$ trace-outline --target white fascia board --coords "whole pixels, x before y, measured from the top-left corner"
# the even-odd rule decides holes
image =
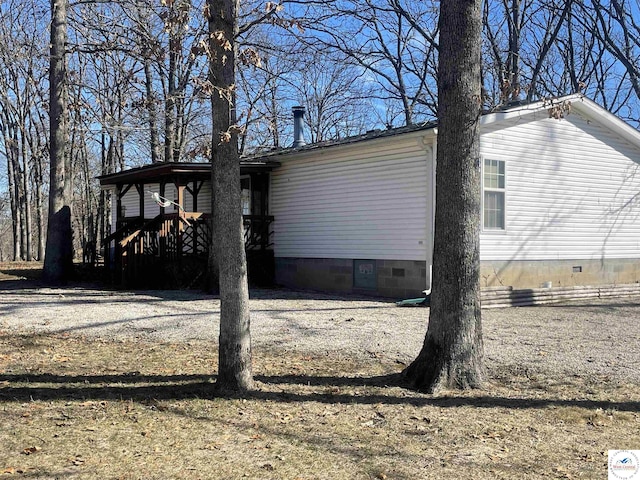
[[[510,120],[520,118],[541,112],[547,110],[555,105],[560,105],[566,102],[574,102],[579,101],[585,98],[582,94],[574,94],[557,98],[549,99],[527,104],[516,106],[507,110],[499,111],[492,113],[481,115],[480,124],[484,125],[502,121]]]
[[[585,97],[572,101],[571,107],[584,116],[589,120],[592,120],[610,130],[628,142],[633,146],[640,149],[640,131],[630,125],[607,110],[603,108],[591,100]]]
[[[566,102],[570,103],[570,108],[580,114],[610,130],[628,142],[635,147],[640,149],[640,131],[639,131],[596,103],[581,94],[573,94],[557,98],[545,100],[525,105],[515,107],[511,109],[507,110],[483,115],[480,121],[481,125],[485,125],[497,122],[511,120],[520,118],[545,111],[556,105],[561,105]]]

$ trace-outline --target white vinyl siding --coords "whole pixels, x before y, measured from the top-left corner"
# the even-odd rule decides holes
[[[276,257],[426,260],[427,237],[432,231],[427,232],[427,173],[429,168],[426,151],[420,140],[415,138],[403,139],[396,137],[374,145],[331,148],[284,160],[281,167],[274,170],[271,177],[270,210],[274,218],[274,248]]]
[[[202,185],[198,194],[197,211],[203,213],[211,213],[211,181],[205,181]],[[191,211],[193,204],[192,196],[189,194],[185,194],[186,200],[185,202],[187,211]]]
[[[151,195],[151,193],[160,192],[158,183],[144,185],[143,195],[145,204],[144,209],[145,218],[151,219],[160,214],[160,208]],[[120,201],[125,208],[125,217],[136,217],[140,215],[139,196],[138,191],[133,184]],[[210,213],[211,209],[211,186],[210,182],[205,182],[202,186],[199,192],[197,206],[199,212],[206,213]],[[173,182],[165,185],[164,198],[173,201],[177,201],[177,190]],[[183,208],[187,211],[193,211],[193,197],[185,188],[184,197],[184,204]],[[114,187],[112,198],[112,228],[115,229],[116,219],[116,207],[117,203],[115,189]],[[165,208],[165,212],[170,213],[177,211],[177,207],[171,206]],[[188,186],[192,187],[192,183]]]
[[[121,205],[125,208],[123,217],[135,217],[139,216],[140,212],[139,203],[139,197],[138,192],[135,186],[136,185],[132,185],[121,199]],[[117,201],[116,196],[113,197],[114,205],[117,205]],[[145,203],[145,210],[147,206]]]
[[[481,152],[484,158],[508,161],[508,191],[506,217],[507,230],[504,235],[481,234],[481,260],[526,260],[640,258],[640,166],[640,152],[594,121],[588,121],[574,113],[561,120],[549,119],[544,112],[536,119],[512,125],[491,124],[484,127],[481,138]]]

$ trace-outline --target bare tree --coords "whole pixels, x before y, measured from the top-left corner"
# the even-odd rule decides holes
[[[305,62],[299,62],[299,68],[293,75],[292,89],[294,97],[306,108],[305,120],[308,127],[309,139],[312,143],[343,138],[362,133],[372,128],[370,98],[373,93],[364,81],[365,73],[345,60],[341,62],[332,58],[331,63],[321,56],[313,53],[303,58]]]
[[[284,130],[284,116],[288,98],[288,91],[282,79],[291,74],[291,65],[287,62],[283,62],[278,55],[265,54],[261,58],[260,66],[253,66],[238,69],[237,88],[238,95],[236,100],[240,114],[238,120],[242,121],[243,129],[240,139],[239,151],[240,155],[253,151],[258,151],[285,146],[282,141]]]
[[[238,130],[235,108],[235,76],[236,50],[235,39],[238,32],[238,0],[209,0],[208,5],[210,73],[213,135],[212,144],[213,209],[214,236],[212,248],[217,250],[216,257],[218,264],[220,300],[219,368],[216,388],[222,391],[243,391],[253,388],[251,340],[247,271],[242,221],[240,182],[240,166],[237,146]]]
[[[48,228],[43,274],[43,281],[54,284],[65,283],[70,277],[73,270],[73,257],[71,215],[71,184],[69,156],[67,150],[67,82],[66,59],[66,0],[51,0],[51,15],[50,70],[49,74],[50,92],[50,174]]]
[[[481,111],[481,0],[443,0],[441,4],[438,85],[439,106],[438,111],[439,124],[437,160],[433,284],[428,328],[421,352],[404,373],[413,387],[431,392],[444,388],[464,388],[481,386],[484,378],[482,330],[481,326],[479,238],[480,226],[480,180],[479,123]]]
[[[388,120],[388,126],[413,124],[417,119],[434,118],[436,109],[435,92],[436,44],[437,29],[435,18],[436,9],[433,2],[409,2],[403,3],[399,0],[351,0],[326,2],[317,9],[310,8],[303,14],[306,36],[300,36],[306,43],[332,55],[337,51],[343,56],[347,56],[352,63],[367,72],[379,87],[377,97],[381,104],[393,108],[393,114]]]
[[[490,108],[525,98],[530,101],[546,94],[545,88],[549,73],[557,74],[562,65],[552,54],[557,48],[559,38],[566,29],[574,0],[565,0],[561,2],[542,0],[507,0],[490,1],[484,3],[483,18],[483,26],[486,45],[483,68],[485,92],[485,102]]]
[[[612,0],[606,3],[599,0],[593,0],[593,14],[597,20],[598,28],[597,33],[607,48],[624,67],[636,96],[640,97],[640,67],[639,63],[640,57],[640,26],[635,20],[631,5],[625,0]]]
[[[34,257],[42,259],[42,225],[42,165],[46,158],[43,154],[46,149],[46,132],[41,104],[46,104],[45,85],[46,66],[41,48],[35,39],[42,38],[42,30],[36,4],[26,1],[17,0],[5,14],[6,18],[0,23],[0,145],[5,146],[0,151],[0,158],[5,157],[7,164],[7,173],[13,222],[13,235],[14,259],[30,260]]]
[[[629,0],[613,0],[609,1],[593,0],[575,0],[576,10],[572,20],[572,27],[576,32],[577,39],[571,43],[571,48],[583,57],[588,56],[583,46],[586,38],[588,44],[596,46],[591,51],[588,75],[584,75],[582,82],[588,93],[609,110],[637,126],[640,126],[640,115],[638,105],[640,101],[640,24],[636,21],[637,2]]]

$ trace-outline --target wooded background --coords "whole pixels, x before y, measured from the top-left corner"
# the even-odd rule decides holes
[[[236,89],[241,155],[290,146],[292,139],[291,106],[306,106],[306,142],[343,138],[378,128],[390,128],[434,119],[437,105],[436,72],[438,61],[438,1],[401,0],[285,0],[281,3],[250,1],[240,3]],[[73,225],[76,256],[80,257],[84,243],[101,239],[109,229],[108,199],[99,188],[95,176],[157,161],[211,161],[211,85],[208,79],[208,29],[201,1],[177,0],[77,0],[69,3],[67,56],[69,76],[69,152],[73,173]],[[483,16],[483,103],[487,111],[510,102],[582,92],[638,129],[640,122],[640,26],[635,21],[640,11],[639,0],[485,0]],[[9,0],[0,6],[0,261],[43,259],[46,235],[49,151],[48,85],[50,4],[39,0]]]

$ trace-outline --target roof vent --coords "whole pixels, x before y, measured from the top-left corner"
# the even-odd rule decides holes
[[[295,106],[292,108],[294,119],[294,137],[293,148],[298,148],[307,144],[304,139],[303,128],[303,120],[305,112],[305,107],[301,106]]]

